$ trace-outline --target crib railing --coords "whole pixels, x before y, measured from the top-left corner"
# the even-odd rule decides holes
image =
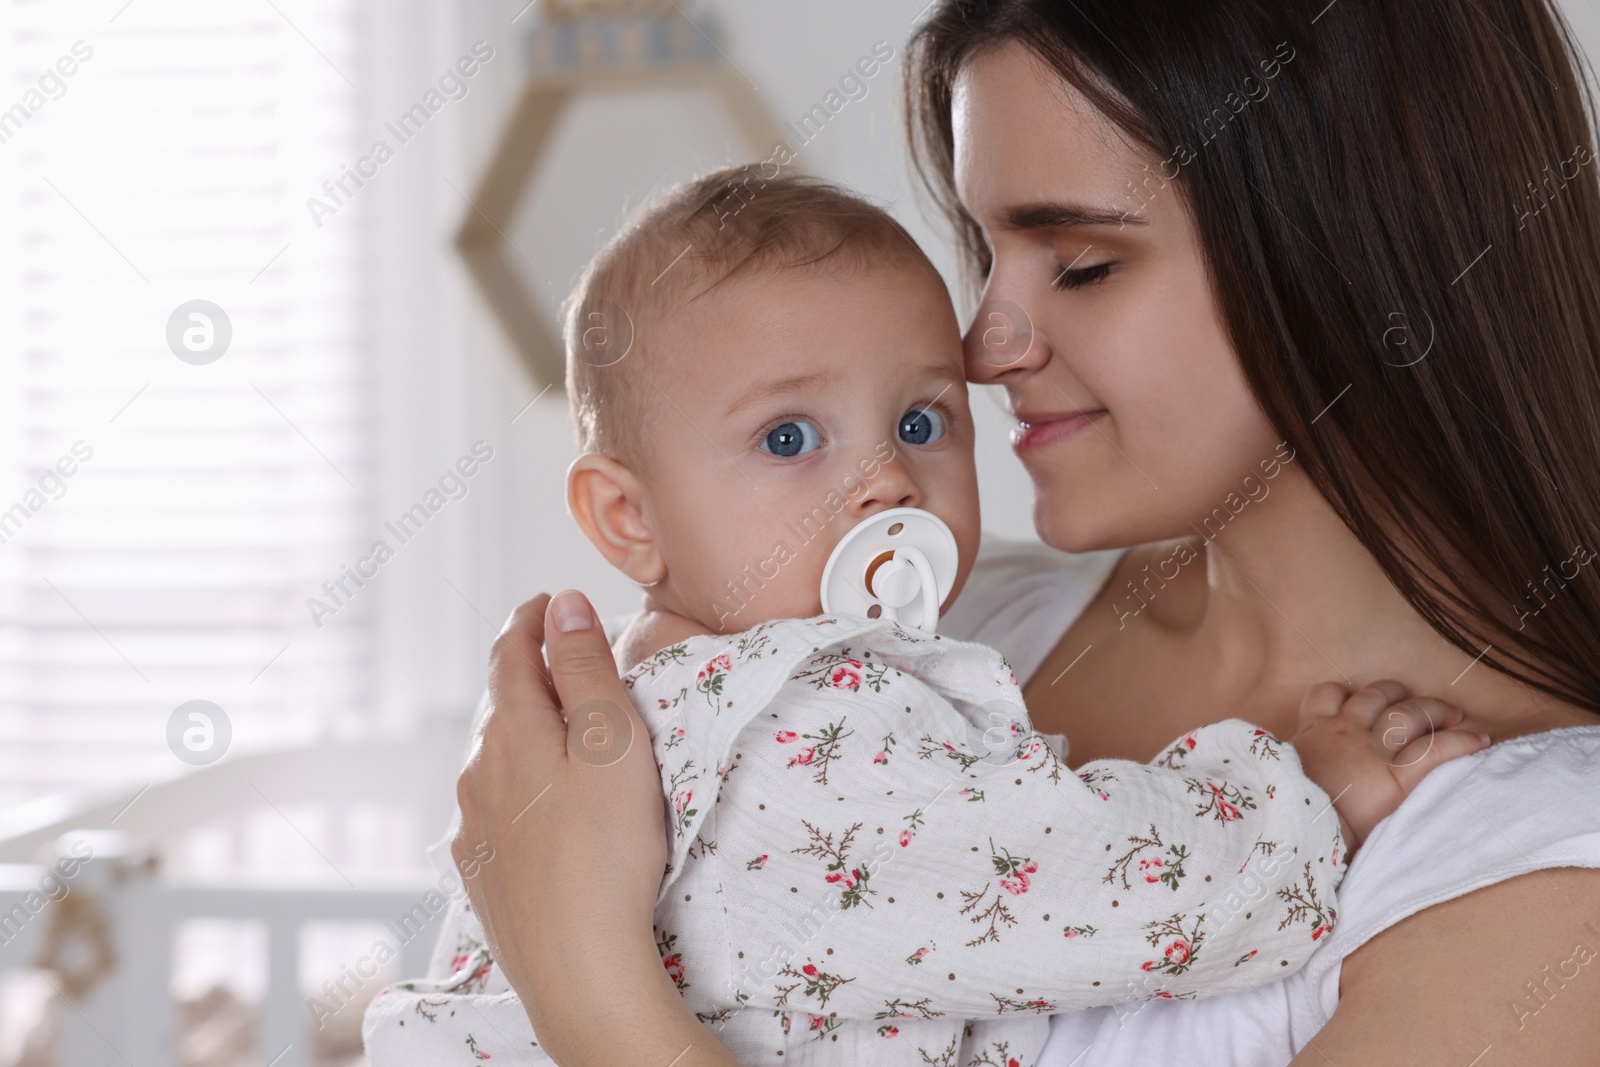
[[[384,890],[314,889],[258,889],[148,884],[115,889],[103,899],[117,964],[114,971],[79,997],[68,996],[58,1051],[60,1067],[173,1067],[176,1043],[176,1007],[170,991],[172,933],[179,922],[194,918],[236,918],[263,921],[268,929],[268,980],[260,1011],[260,1062],[275,1067],[310,1067],[311,1032],[318,1020],[299,984],[300,929],[314,921],[388,922],[409,911],[430,887]],[[26,886],[35,887],[45,868],[8,865],[0,895],[0,913],[21,905]],[[36,957],[45,924],[34,921],[19,938],[0,948],[0,966],[26,966]],[[426,929],[399,949],[400,974],[424,974],[434,931]]]
[[[108,797],[73,812],[55,812],[0,839],[0,868],[0,968],[31,967],[44,949],[60,964],[60,972],[45,974],[65,999],[60,1021],[57,1067],[171,1067],[176,1062],[177,1014],[172,992],[174,930],[193,919],[253,920],[267,929],[267,977],[259,1014],[258,1062],[269,1067],[311,1067],[313,1030],[331,1011],[356,1011],[384,978],[367,960],[352,961],[323,992],[300,988],[302,929],[312,922],[384,924],[386,945],[397,954],[386,974],[423,975],[438,929],[436,910],[422,904],[439,883],[415,874],[401,884],[284,887],[170,882],[145,857],[193,826],[270,797],[280,805],[361,801],[416,805],[431,826],[443,829],[461,749],[457,739],[426,735],[413,742],[311,749],[246,757],[150,787],[141,794]]]

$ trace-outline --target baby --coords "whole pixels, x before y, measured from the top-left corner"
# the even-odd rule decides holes
[[[1335,921],[1334,893],[1349,857],[1328,794],[1303,773],[1295,749],[1235,719],[1188,733],[1155,765],[1106,760],[1067,770],[1064,740],[1032,731],[1016,680],[1001,654],[884,619],[820,615],[819,583],[832,547],[860,521],[890,508],[921,508],[948,524],[960,557],[948,605],[969,574],[979,541],[978,493],[960,333],[942,278],[903,229],[879,209],[817,180],[720,171],[677,188],[642,211],[590,264],[568,306],[569,393],[584,453],[569,470],[568,509],[602,555],[645,590],[644,605],[614,646],[633,700],[649,729],[672,827],[670,861],[657,901],[656,930],[663,963],[685,998],[743,1064],[1035,1064],[1051,1013],[1128,1000],[1221,995],[1254,987],[1300,968]],[[427,980],[396,985],[373,1003],[364,1028],[374,1066],[540,1054],[526,1016],[484,948],[475,916],[457,909]]]

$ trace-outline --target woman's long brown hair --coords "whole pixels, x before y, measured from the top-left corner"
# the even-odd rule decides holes
[[[1205,246],[1216,300],[1255,395],[1317,486],[1420,616],[1467,655],[1558,698],[1599,713],[1600,706],[1600,450],[1600,184],[1585,63],[1564,21],[1548,0],[942,0],[914,36],[907,56],[907,113],[919,172],[950,219],[977,278],[988,272],[988,249],[953,192],[952,88],[963,66],[978,52],[1014,40],[1035,53],[1157,160],[1149,173],[1173,174]]]

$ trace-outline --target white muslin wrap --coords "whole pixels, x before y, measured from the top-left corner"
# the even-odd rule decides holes
[[[662,650],[623,679],[651,734],[670,823],[670,856],[655,914],[658,949],[686,1002],[743,1064],[1016,1065],[1036,1064],[1053,1013],[1124,1002],[1215,996],[1249,989],[1304,965],[1335,923],[1334,895],[1346,862],[1328,795],[1304,776],[1293,748],[1245,722],[1229,720],[1188,733],[1152,764],[1107,760],[1068,769],[1060,739],[1033,732],[1010,665],[992,649],[862,618],[825,616],[765,623],[741,634],[698,637]],[[428,978],[391,986],[368,1009],[364,1030],[373,1067],[543,1058],[524,1010],[484,948],[476,916],[458,904],[451,911]]]

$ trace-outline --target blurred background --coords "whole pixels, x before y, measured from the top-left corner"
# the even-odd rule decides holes
[[[633,609],[638,592],[601,562],[564,513],[563,475],[575,452],[552,339],[558,306],[585,261],[651,191],[728,162],[763,160],[782,139],[803,170],[837,180],[888,206],[954,278],[943,230],[930,224],[907,168],[899,94],[901,48],[927,0],[773,2],[513,0],[0,0],[0,1066],[360,1064],[360,1010],[388,980],[423,970],[450,890],[423,854],[444,832],[489,644],[512,607],[537,592],[581,586],[607,615]],[[985,529],[1031,538],[1029,485],[1006,444],[1007,420],[992,396],[976,402]],[[1567,0],[1567,13],[1592,55],[1600,48],[1600,3]],[[856,75],[858,59],[891,53],[872,78]]]

